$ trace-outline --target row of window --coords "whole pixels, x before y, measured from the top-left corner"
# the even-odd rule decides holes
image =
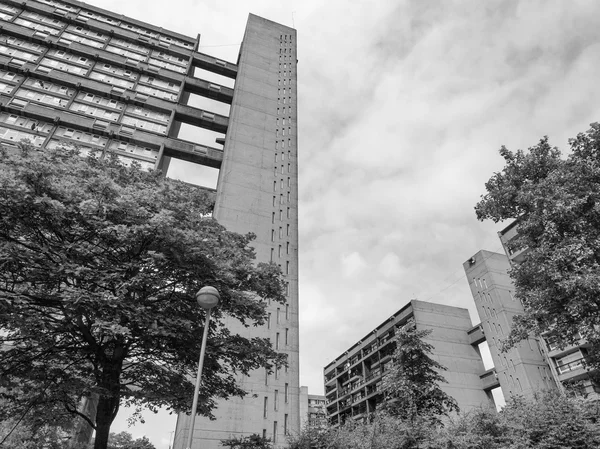
[[[148,63],[180,73],[185,73],[187,69],[187,59],[159,50],[151,50],[149,47],[119,38],[109,38],[108,35],[85,28],[79,25],[68,25],[64,22],[57,19],[29,11],[23,11],[14,23],[45,34],[57,36],[61,33],[61,29],[66,28],[60,37],[70,42],[74,41],[97,48],[103,48],[109,52],[139,61],[148,60]]]
[[[37,102],[55,107],[68,107],[72,111],[116,122],[121,118],[121,110],[128,114],[123,116],[121,123],[134,126],[138,128],[162,134],[166,134],[168,122],[170,121],[170,115],[135,105],[126,105],[115,100],[85,92],[80,92],[74,101],[69,105],[69,100],[63,97],[47,93],[43,91],[29,89],[21,87],[16,92],[14,97]],[[48,85],[55,90],[59,87],[51,83],[30,79],[30,84],[36,84],[43,83],[44,88]],[[74,90],[61,86],[59,90],[61,94],[71,96]]]
[[[92,79],[105,82],[128,89],[134,89],[143,94],[154,96],[171,101],[176,101],[178,93],[179,85],[175,83],[161,80],[151,76],[134,72],[107,64],[98,64],[88,76]],[[53,69],[59,70],[80,75],[85,75],[93,63],[87,58],[71,54],[61,50],[52,49],[39,63],[38,71],[49,73]],[[0,52],[10,55],[19,59],[13,59],[12,64],[21,65],[27,61],[35,62],[40,56],[0,44]],[[0,70],[0,79],[4,79],[19,82],[23,79],[14,73]],[[105,72],[111,72],[133,80],[139,79],[139,83],[144,83],[149,85],[138,84],[135,88],[135,82],[127,79],[115,77]],[[3,83],[2,92],[11,92],[13,88]],[[52,86],[52,83],[39,81],[41,87]]]
[[[81,18],[90,18],[131,31],[135,32],[141,35],[156,39],[168,45],[172,44],[190,50],[193,48],[193,44],[188,42],[160,34],[154,31],[134,25],[97,13],[83,9],[73,7],[57,0],[39,0],[40,2],[63,10],[75,14],[79,13]]]
[[[0,112],[0,123],[17,127],[22,128],[24,131],[1,127],[3,138],[17,142],[22,138],[30,138],[36,146],[41,146],[45,139],[55,126],[50,123],[35,120],[30,118],[8,113]],[[75,143],[79,146],[90,148],[94,147],[100,149],[107,147],[108,138],[95,134],[64,127],[59,125],[54,133],[54,142],[58,143],[62,139],[71,141]],[[154,162],[158,156],[158,151],[146,147],[142,147],[134,144],[116,140],[111,140],[108,148],[116,152],[134,155],[143,158],[146,162],[150,162],[153,168]]]

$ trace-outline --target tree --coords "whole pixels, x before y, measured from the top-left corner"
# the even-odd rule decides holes
[[[236,437],[229,439],[225,440],[221,440],[221,445],[224,447],[228,447],[231,449],[272,449],[271,439],[263,437],[257,434],[253,434],[248,436]]]
[[[235,382],[235,376],[259,368],[286,364],[285,356],[275,352],[267,338],[247,338],[230,332],[223,324],[224,317],[235,318],[246,326],[264,324],[266,300],[285,301],[281,271],[275,264],[254,264],[253,235],[228,232],[211,217],[212,199],[200,189],[161,177],[160,173],[143,171],[135,164],[127,168],[114,156],[81,158],[76,149],[64,147],[34,151],[29,144],[20,144],[20,149],[0,152],[0,329],[0,345],[0,377],[8,388],[2,392],[8,406],[0,408],[0,416],[27,416],[34,427],[50,420],[54,424],[69,423],[81,398],[96,395],[98,402],[95,420],[82,413],[78,414],[96,430],[95,449],[106,449],[111,425],[122,403],[155,410],[163,405],[177,412],[189,410],[205,315],[193,297],[203,285],[212,285],[220,291],[222,303],[213,313],[204,369],[198,414],[210,415],[216,399],[247,393]]]
[[[455,400],[441,389],[439,385],[447,382],[440,372],[447,369],[430,357],[433,346],[423,340],[431,333],[431,330],[418,331],[412,321],[399,329],[395,337],[396,347],[393,354],[391,367],[383,376],[382,387],[385,397],[381,410],[404,421],[413,424],[416,430],[416,423],[441,424],[440,418],[460,409]]]
[[[512,397],[502,411],[502,417],[508,424],[513,447],[526,448],[532,447],[542,449],[565,448],[590,449],[600,447],[600,426],[589,419],[589,409],[592,403],[576,398],[569,398],[556,391],[546,391],[535,395],[532,399],[527,400],[519,397]]]
[[[0,421],[0,447],[4,447],[12,449],[63,449],[68,443],[70,436],[66,431],[57,427],[47,426],[42,426],[36,429],[35,431],[15,419]]]
[[[134,440],[132,435],[128,432],[123,431],[119,433],[115,433],[111,432],[109,436],[109,440],[108,444],[107,449],[157,449],[150,441],[146,436],[139,438]]]
[[[500,153],[505,161],[505,166],[500,173],[495,173],[485,185],[487,191],[475,208],[478,220],[491,219],[495,222],[509,219],[518,220],[518,236],[508,244],[511,251],[524,249],[525,259],[509,273],[515,284],[515,295],[524,305],[525,313],[517,317],[507,343],[511,346],[526,338],[531,333],[540,334],[563,345],[576,343],[580,335],[592,345],[588,363],[599,369],[600,325],[600,124],[594,123],[588,131],[569,141],[571,151],[565,159],[557,148],[551,147],[546,136],[527,152],[520,150],[514,153],[502,146]]]

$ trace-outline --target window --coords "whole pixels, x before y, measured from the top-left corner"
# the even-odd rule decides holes
[[[287,207],[287,219],[291,218],[290,217],[290,209],[291,208]]]
[[[277,421],[274,421],[273,426],[273,436],[272,441],[275,445],[277,442]]]
[[[285,345],[287,346],[289,343],[289,330],[287,327],[285,330]]]
[[[276,319],[277,324],[280,324],[280,308],[277,308]]]
[[[271,237],[271,241],[274,242],[275,238],[275,231],[276,230],[272,229]]]
[[[278,390],[274,390],[274,411],[277,411],[278,409]]]
[[[275,218],[275,212],[272,212],[272,224],[274,224]]]
[[[281,257],[282,255],[282,245],[279,245],[278,248],[278,257]]]
[[[288,414],[285,414],[284,417],[284,435],[288,435]]]
[[[290,226],[288,223],[286,226],[286,235],[289,236],[290,234]]]
[[[287,404],[289,401],[289,384],[287,383],[285,383],[284,392],[284,402]]]
[[[286,304],[285,309],[285,319],[288,320],[289,320],[289,306],[290,305]]]
[[[286,242],[286,255],[289,255],[290,243],[288,242]]]
[[[289,272],[290,265],[289,261],[286,261],[286,271],[285,273],[286,275],[290,273]]]
[[[273,207],[275,207],[276,203],[276,196],[273,196]]]
[[[276,333],[275,348],[277,350],[279,350],[280,334],[279,332]]]
[[[265,396],[264,399],[264,404],[263,417],[266,418],[268,417],[268,397]]]
[[[267,318],[267,328],[270,329],[271,327],[271,314],[269,311]]]

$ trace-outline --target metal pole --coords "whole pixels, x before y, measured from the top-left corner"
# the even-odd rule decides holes
[[[186,449],[191,449],[194,429],[196,413],[198,402],[198,398],[201,381],[202,372],[209,326],[211,314],[211,309],[206,309],[206,318],[199,360],[198,369],[193,400],[190,426],[188,433]]]

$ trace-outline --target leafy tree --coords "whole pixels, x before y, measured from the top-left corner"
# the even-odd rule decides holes
[[[134,440],[132,435],[128,432],[123,431],[119,433],[115,433],[111,432],[109,436],[109,440],[108,444],[107,449],[156,449],[156,447],[152,444],[148,438],[144,436],[140,438]]]
[[[599,352],[600,342],[600,124],[594,123],[588,131],[569,141],[571,151],[565,158],[557,148],[551,147],[546,136],[527,152],[520,150],[514,153],[502,146],[500,153],[505,161],[505,166],[500,173],[495,173],[485,185],[487,192],[475,208],[478,220],[492,219],[496,222],[509,219],[518,220],[518,236],[510,242],[509,248],[514,251],[524,248],[524,261],[512,269],[510,274],[515,284],[515,296],[524,304],[525,314],[517,316],[507,344],[514,345],[532,332],[541,334],[564,345],[575,343],[580,334],[592,344],[590,364],[600,368]]]
[[[8,405],[0,408],[0,416],[23,416],[43,422],[51,418],[56,423],[71,421],[81,396],[95,396],[98,402],[95,420],[82,412],[78,415],[96,429],[95,449],[106,449],[112,421],[123,403],[152,410],[165,406],[175,411],[189,411],[202,335],[205,313],[196,303],[193,295],[205,284],[218,288],[222,303],[214,312],[209,335],[198,413],[209,416],[215,400],[247,393],[235,382],[235,376],[260,367],[286,364],[284,356],[274,351],[269,340],[232,334],[223,324],[224,317],[235,318],[247,326],[265,323],[265,300],[285,301],[280,270],[275,264],[254,264],[253,235],[228,232],[211,217],[212,199],[200,189],[161,177],[160,173],[143,171],[135,164],[127,168],[114,157],[80,157],[76,149],[63,147],[40,152],[23,143],[20,149],[0,152],[0,328],[4,329],[0,336],[0,376],[7,387],[2,393]]]
[[[518,397],[511,398],[502,412],[502,417],[508,424],[513,448],[527,448],[532,447],[542,449],[565,448],[591,449],[600,447],[600,425],[589,420],[590,406],[595,407],[592,402],[587,402],[577,398],[569,398],[555,391],[548,391],[535,395],[533,399],[528,400]]]
[[[481,407],[461,414],[448,420],[448,424],[437,433],[434,437],[434,447],[441,447],[449,449],[501,449],[508,448],[512,443],[512,433],[508,424],[501,414],[494,409]]]
[[[273,447],[271,443],[271,439],[263,437],[257,434],[253,434],[248,436],[236,437],[229,439],[225,440],[221,440],[221,445],[224,447],[228,447],[231,449],[270,449]]]
[[[447,369],[430,357],[433,346],[423,340],[431,333],[431,330],[418,331],[413,323],[409,323],[399,329],[395,337],[396,347],[393,354],[391,368],[384,374],[382,385],[385,397],[381,410],[404,421],[414,424],[425,422],[440,424],[440,418],[460,409],[455,400],[441,389],[439,385],[446,382],[445,378],[439,373]]]
[[[34,430],[27,426],[17,419],[8,419],[0,422],[0,447],[4,447],[12,449],[64,449],[68,443],[70,437],[68,433],[61,428],[49,426],[42,426]]]

